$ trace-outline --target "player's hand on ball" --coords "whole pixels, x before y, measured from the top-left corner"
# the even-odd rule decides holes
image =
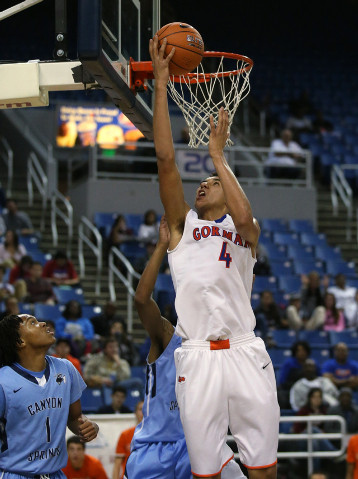
[[[165,38],[162,43],[161,47],[158,51],[158,37],[156,34],[154,38],[150,40],[149,50],[152,61],[153,71],[156,82],[156,84],[162,83],[166,85],[169,80],[169,63],[175,52],[175,48],[173,47],[169,55],[164,59],[164,54],[167,43],[167,39]]]
[[[163,215],[160,222],[159,235],[159,243],[163,244],[168,245],[170,241],[170,233],[168,225],[166,219],[165,215]]]
[[[96,438],[98,434],[99,428],[97,424],[91,421],[83,415],[78,419],[79,425],[79,435],[81,439],[82,442],[89,442]]]
[[[210,117],[210,121],[211,131],[209,139],[209,153],[212,158],[217,156],[221,156],[227,140],[229,136],[228,127],[229,129],[229,122],[228,113],[222,106],[219,111],[218,122],[216,128],[212,114]]]

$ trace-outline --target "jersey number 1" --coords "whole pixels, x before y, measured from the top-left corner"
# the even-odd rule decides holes
[[[50,419],[48,416],[46,419],[46,427],[47,441],[48,443],[51,442],[51,438],[50,423]]]
[[[227,242],[223,242],[222,249],[219,257],[219,261],[225,261],[226,263],[226,268],[229,268],[232,261],[232,256],[231,258],[230,253],[227,252]]]

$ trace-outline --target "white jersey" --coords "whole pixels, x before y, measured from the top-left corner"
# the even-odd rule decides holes
[[[256,323],[250,301],[253,277],[253,268],[256,261],[252,256],[250,245],[236,231],[232,218],[228,214],[216,221],[208,221],[199,219],[197,213],[190,209],[186,217],[183,235],[175,250],[169,251],[169,263],[176,293],[175,307],[178,315],[177,334],[185,339],[196,340],[214,340],[231,338],[252,332]]]

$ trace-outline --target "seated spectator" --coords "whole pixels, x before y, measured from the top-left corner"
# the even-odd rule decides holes
[[[11,268],[18,264],[21,259],[26,253],[26,248],[21,244],[19,244],[19,240],[18,236],[14,231],[8,230],[5,235],[5,239],[4,243],[0,243],[0,262],[7,268]]]
[[[112,393],[111,397],[112,401],[110,405],[105,405],[100,408],[97,412],[99,414],[122,414],[133,413],[128,407],[124,405],[126,399],[127,393],[126,389],[124,387],[117,385],[119,386],[114,387]]]
[[[137,349],[131,336],[128,335],[126,325],[121,321],[115,321],[111,323],[110,332],[110,336],[115,338],[119,347],[119,351],[120,357],[128,362],[132,366],[139,364],[139,354]]]
[[[1,320],[8,316],[13,315],[18,315],[20,314],[17,297],[13,296],[9,296],[5,301],[5,311],[1,313],[0,314],[0,320]]]
[[[14,295],[15,289],[12,285],[5,281],[4,282],[4,277],[6,273],[6,268],[5,266],[0,264],[0,301],[2,301],[11,295]]]
[[[336,306],[336,302],[335,298],[333,294],[327,292],[324,297],[324,301],[326,310],[325,317],[325,322],[323,328],[326,331],[333,331],[340,332],[345,329],[345,320],[342,311],[338,310]]]
[[[143,256],[137,258],[134,263],[134,269],[140,274],[142,274],[149,261],[155,250],[156,246],[156,244],[152,242],[149,242],[145,244],[146,252]],[[160,267],[159,273],[167,273],[167,271],[169,275],[169,267],[168,263],[167,256],[163,259],[161,266]]]
[[[137,238],[134,235],[133,230],[127,227],[125,218],[123,215],[119,215],[115,220],[112,226],[112,228],[108,238],[108,251],[113,246],[119,247],[123,243]]]
[[[143,409],[143,401],[139,401],[136,405],[134,412],[136,417],[136,426],[128,429],[122,432],[119,438],[116,449],[115,460],[113,471],[113,479],[123,479],[124,474],[127,460],[130,454],[130,445],[133,438],[135,429],[138,424],[142,422],[143,418],[142,407]]]
[[[113,387],[115,383],[129,379],[131,376],[130,366],[128,362],[120,358],[119,353],[119,348],[115,338],[108,338],[104,341],[103,348],[103,352],[92,355],[87,361],[84,370],[84,379],[89,387],[95,387],[102,386]]]
[[[305,115],[303,108],[298,108],[296,112],[291,115],[288,119],[286,123],[286,128],[291,130],[294,134],[296,139],[300,133],[304,132],[308,132],[312,131],[312,123],[310,119]]]
[[[110,336],[110,327],[113,322],[121,322],[125,328],[125,323],[124,318],[116,313],[117,307],[114,302],[109,301],[105,305],[102,313],[91,318],[91,321],[94,329],[94,333],[102,337],[106,337]]]
[[[269,167],[269,178],[283,178],[294,179],[299,176],[300,170],[296,168],[285,168],[286,165],[292,166],[296,165],[298,160],[301,158],[302,149],[296,142],[292,141],[292,134],[291,130],[287,129],[282,131],[281,135],[281,139],[276,139],[272,141],[268,158],[265,163]]]
[[[324,362],[322,366],[322,375],[330,379],[338,388],[347,387],[354,389],[358,386],[358,364],[356,361],[348,359],[349,351],[347,345],[343,342],[337,343],[334,348],[334,359],[330,359]]]
[[[42,277],[42,273],[43,269],[40,262],[33,262],[30,271],[30,276],[25,279],[26,287],[27,288],[26,301],[32,303],[39,303],[54,304],[55,296],[50,282]]]
[[[55,354],[52,355],[57,358],[66,359],[71,362],[81,375],[82,377],[82,369],[80,361],[74,357],[70,354],[71,346],[69,339],[65,338],[59,338],[56,342]]]
[[[70,300],[67,304],[63,313],[63,316],[56,321],[56,336],[70,338],[80,345],[80,347],[83,351],[85,341],[92,341],[94,334],[93,326],[89,319],[82,316],[82,308],[79,302],[75,300]]]
[[[256,324],[255,333],[256,329],[260,332],[260,336],[265,340],[269,329],[279,329],[287,327],[287,321],[281,317],[281,313],[279,309],[274,300],[273,296],[271,292],[267,290],[260,293],[260,304],[254,311],[256,319]]]
[[[317,306],[313,311],[312,317],[306,316],[306,312],[302,307],[301,299],[301,295],[297,294],[292,294],[290,298],[290,303],[287,308],[286,312],[289,328],[299,332],[300,329],[311,330],[315,330],[319,329],[323,326],[325,317],[325,310],[324,306]]]
[[[256,258],[257,260],[254,266],[254,274],[258,276],[270,276],[271,274],[271,268],[267,250],[264,245],[263,245],[259,243],[257,246],[256,251]]]
[[[317,368],[315,362],[311,359],[307,359],[303,365],[302,370],[302,379],[299,379],[292,387],[290,391],[290,403],[293,410],[297,411],[303,407],[307,403],[309,391],[313,388],[317,388],[322,389],[323,399],[326,404],[330,406],[334,406],[338,404],[339,391],[330,379],[326,377],[317,377]]]
[[[357,406],[353,403],[352,398],[352,390],[349,388],[341,388],[339,396],[339,405],[330,407],[327,411],[327,415],[337,415],[343,417],[346,421],[347,429],[347,433],[358,433],[358,410]],[[340,423],[334,421],[326,423],[325,432],[330,433],[339,433],[341,429]]]
[[[7,198],[6,205],[7,211],[1,215],[5,225],[6,231],[11,230],[15,232],[19,235],[30,235],[34,233],[34,230],[30,219],[26,212],[18,211],[17,203],[16,200],[12,198]]]
[[[32,258],[27,255],[21,258],[20,263],[12,268],[10,272],[9,281],[10,284],[14,285],[15,289],[15,295],[20,302],[26,296],[27,292],[27,288],[25,280],[27,278],[30,276],[30,270],[32,266],[33,262]]]
[[[302,275],[301,278],[302,285],[301,292],[301,302],[302,308],[305,312],[305,316],[310,318],[315,312],[316,308],[324,306],[324,302],[323,297],[321,290],[320,283],[320,278],[319,274],[315,271],[311,271],[308,275]],[[326,281],[326,276],[323,280]]]
[[[50,281],[52,283],[59,286],[63,285],[70,286],[75,286],[79,284],[79,280],[73,264],[68,258],[66,253],[63,251],[57,251],[52,260],[47,261],[43,269],[43,277]]]
[[[140,226],[138,232],[138,239],[146,243],[157,242],[159,238],[159,223],[157,220],[157,213],[153,210],[148,210],[144,216],[144,222]]]
[[[68,479],[109,479],[102,464],[99,459],[86,454],[85,453],[85,443],[77,436],[72,436],[67,441],[67,445],[68,461],[66,467],[63,468],[62,471]]]
[[[357,328],[357,315],[356,317],[357,310],[357,306],[356,297],[357,289],[353,287],[346,286],[346,279],[344,274],[338,274],[335,278],[335,286],[327,288],[327,292],[328,292],[334,295],[336,301],[336,305],[337,309],[343,310],[347,323],[348,328]]]

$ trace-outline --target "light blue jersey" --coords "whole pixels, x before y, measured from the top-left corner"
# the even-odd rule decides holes
[[[0,368],[0,434],[1,443],[0,458],[0,471],[29,476],[51,474],[66,466],[67,462],[67,455],[65,435],[70,405],[78,400],[86,386],[79,373],[68,360],[46,356],[46,368],[39,379],[39,374],[28,371],[17,364]]]

